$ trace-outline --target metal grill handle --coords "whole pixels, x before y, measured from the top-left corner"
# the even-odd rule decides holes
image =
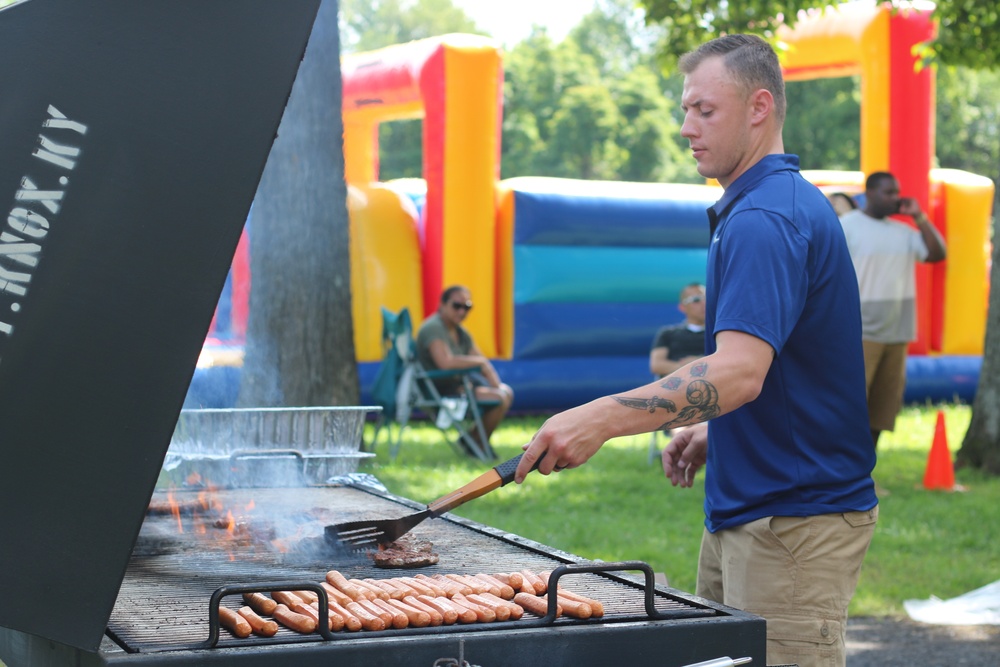
[[[622,561],[620,562],[578,563],[561,565],[554,569],[549,576],[548,587],[548,609],[543,621],[551,622],[555,620],[557,601],[557,586],[559,578],[567,574],[584,573],[594,573],[620,571],[642,571],[644,575],[644,604],[647,615],[652,619],[664,619],[673,618],[673,614],[661,612],[655,608],[655,577],[651,566],[642,561]]]

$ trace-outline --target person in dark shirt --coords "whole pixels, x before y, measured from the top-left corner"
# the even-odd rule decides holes
[[[663,377],[696,360],[704,355],[705,345],[704,325],[705,321],[705,287],[699,283],[688,284],[681,292],[678,308],[685,316],[683,321],[677,324],[663,327],[656,334],[650,353],[650,372],[657,377]]]

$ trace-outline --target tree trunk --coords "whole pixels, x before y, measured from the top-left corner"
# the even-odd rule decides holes
[[[244,407],[356,405],[360,397],[354,348],[350,280],[349,236],[342,136],[340,55],[337,0],[323,0],[296,80],[256,194],[249,224],[252,281],[244,367],[237,405]]]
[[[971,421],[957,456],[958,464],[982,469],[995,475],[1000,475],[1000,239],[996,216],[998,191],[995,195],[993,242],[990,282],[991,286],[983,356],[978,385],[973,405]]]

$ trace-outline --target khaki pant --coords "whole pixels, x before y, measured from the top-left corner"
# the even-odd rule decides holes
[[[866,377],[866,388],[869,412],[870,429],[876,431],[893,431],[896,417],[901,408],[905,388],[906,374],[907,343],[895,343],[889,344],[863,341],[864,362]]]
[[[767,665],[795,664],[801,667],[843,667],[846,663],[845,636],[848,604],[854,594],[863,561],[873,534],[878,514],[878,506],[869,511],[802,517],[768,517],[729,529],[703,534],[697,581],[697,595],[763,617],[767,625]]]

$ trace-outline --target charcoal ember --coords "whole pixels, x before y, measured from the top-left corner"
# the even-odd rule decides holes
[[[388,544],[376,551],[372,551],[369,555],[376,567],[385,568],[408,568],[425,567],[439,563],[439,555],[433,551],[433,545],[430,541],[418,539],[411,536],[403,536],[398,540]]]

